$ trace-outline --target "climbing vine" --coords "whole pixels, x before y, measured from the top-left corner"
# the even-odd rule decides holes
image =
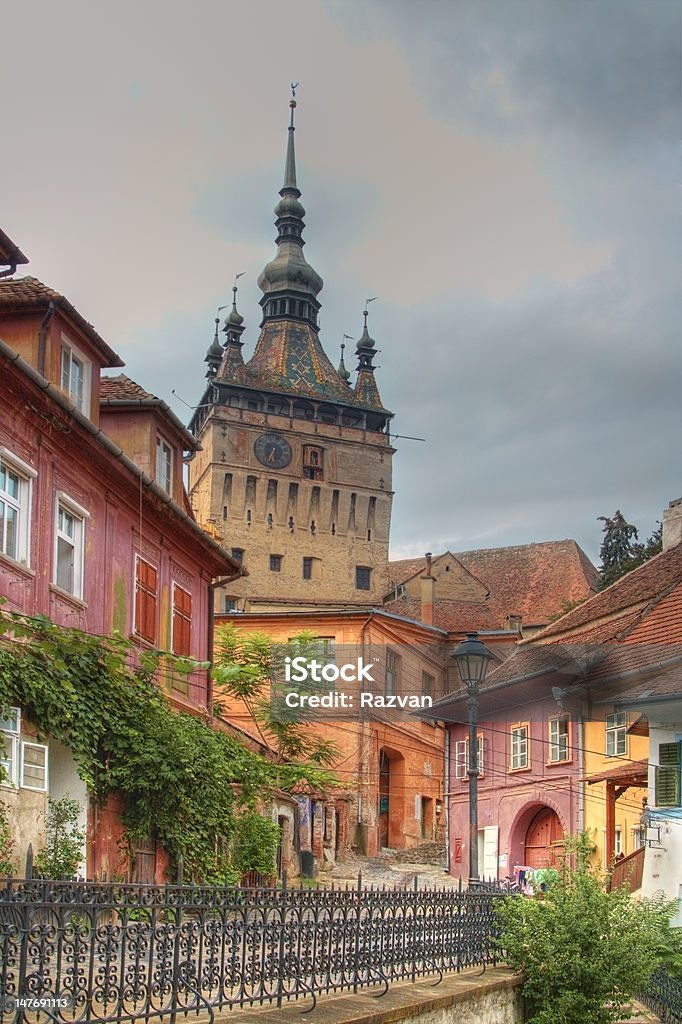
[[[125,802],[124,822],[131,840],[154,832],[173,860],[184,859],[186,879],[208,880],[224,875],[229,866],[229,848],[235,837],[235,807],[240,805],[251,808],[274,788],[287,789],[308,776],[308,767],[291,763],[275,765],[201,719],[173,710],[156,679],[157,673],[191,671],[197,663],[174,661],[170,667],[167,653],[137,649],[123,636],[101,637],[55,625],[49,619],[4,612],[0,616],[0,710],[12,705],[21,706],[43,736],[52,736],[70,748],[79,773],[96,800],[102,802],[110,791],[119,791]]]

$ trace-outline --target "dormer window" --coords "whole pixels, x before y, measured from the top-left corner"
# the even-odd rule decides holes
[[[159,436],[156,443],[156,482],[167,494],[171,495],[172,483],[172,448],[163,438]]]
[[[60,358],[60,387],[78,409],[87,416],[89,412],[90,364],[81,352],[62,335]]]
[[[308,479],[315,480],[323,480],[323,449],[319,447],[308,446],[304,446],[303,451],[303,476]]]

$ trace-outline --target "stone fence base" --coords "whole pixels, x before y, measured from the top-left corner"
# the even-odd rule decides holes
[[[230,1022],[234,1024],[254,1024],[255,1014],[260,1024],[363,1024],[393,1024],[399,1022],[417,1024],[523,1024],[521,978],[505,968],[488,968],[483,975],[479,968],[446,977],[436,986],[424,980],[417,983],[394,983],[383,997],[376,999],[369,990],[363,990],[356,995],[320,996],[315,1011],[301,1017],[301,1013],[306,1007],[303,999],[275,1008],[257,1007],[229,1012],[216,1017],[216,1022]]]

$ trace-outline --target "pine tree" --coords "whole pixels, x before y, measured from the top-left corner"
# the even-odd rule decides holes
[[[603,524],[603,538],[600,550],[601,567],[600,572],[599,589],[603,590],[627,573],[641,565],[662,550],[662,526],[659,522],[645,544],[638,541],[638,529],[627,521],[621,511],[617,510],[613,517],[597,517]]]

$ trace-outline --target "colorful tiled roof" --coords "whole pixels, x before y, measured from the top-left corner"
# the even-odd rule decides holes
[[[239,373],[238,382],[250,387],[274,391],[286,394],[363,408],[376,409],[373,405],[356,396],[354,392],[340,377],[325,353],[315,330],[307,323],[283,320],[271,320],[264,324],[253,356]]]
[[[46,310],[50,301],[72,320],[94,346],[104,357],[106,366],[117,367],[125,365],[121,359],[65,297],[33,277],[28,276],[23,278],[12,278],[0,280],[0,312],[16,312],[34,310]]]

